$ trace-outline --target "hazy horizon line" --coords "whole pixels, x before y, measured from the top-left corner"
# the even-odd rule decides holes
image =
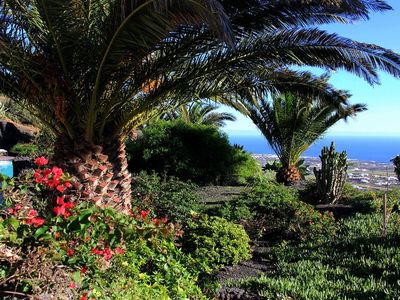
[[[400,137],[400,132],[330,132],[322,136],[353,136],[360,136],[379,137]],[[229,135],[245,135],[262,136],[261,132],[257,130],[226,130],[222,128],[223,131]]]

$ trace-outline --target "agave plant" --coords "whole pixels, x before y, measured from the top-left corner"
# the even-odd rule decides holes
[[[236,117],[232,114],[223,112],[219,112],[215,111],[218,107],[218,106],[208,103],[193,102],[186,105],[181,105],[176,109],[161,116],[162,119],[167,120],[181,119],[186,123],[209,125],[219,127],[224,127],[226,121],[235,121]]]
[[[133,129],[178,105],[199,99],[209,99],[222,102],[236,102],[236,96],[245,93],[244,87],[263,84],[264,92],[290,91],[309,96],[343,101],[343,95],[323,81],[309,73],[289,70],[290,65],[305,65],[346,70],[364,78],[371,83],[378,83],[377,70],[382,70],[398,77],[400,73],[400,58],[397,54],[377,46],[357,42],[311,27],[319,24],[335,22],[347,23],[367,18],[370,12],[391,9],[383,0],[277,0],[273,1],[255,0],[238,1],[232,0],[88,0],[0,0],[0,92],[12,100],[25,106],[55,133],[57,139],[54,159],[63,164],[77,177],[77,188],[81,199],[91,199],[102,205],[113,205],[123,210],[129,208],[130,192],[130,181],[124,149],[124,138]]]
[[[309,99],[289,94],[275,96],[270,100],[263,98],[258,101],[257,105],[247,103],[248,114],[264,136],[278,157],[281,163],[281,167],[277,171],[276,178],[278,182],[288,185],[298,182],[302,177],[301,173],[298,167],[301,155],[305,151],[332,126],[340,120],[345,120],[349,117],[354,116],[358,113],[363,111],[367,108],[361,104],[350,105],[345,103],[336,106],[317,99]]]

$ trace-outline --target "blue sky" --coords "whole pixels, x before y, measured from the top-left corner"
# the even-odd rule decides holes
[[[337,88],[349,90],[352,94],[351,103],[365,103],[368,107],[368,111],[361,113],[354,119],[350,119],[347,123],[341,122],[332,127],[328,133],[334,135],[400,135],[400,80],[383,73],[380,73],[381,85],[371,86],[363,80],[353,75],[340,70],[332,76],[331,81]],[[324,26],[323,28],[330,32],[334,32],[354,40],[375,44],[400,52],[400,36],[399,32],[400,28],[400,0],[389,0],[387,1],[395,10],[382,13],[378,13],[371,15],[370,21],[364,21],[349,25],[343,25],[339,24]],[[223,108],[224,111],[228,111],[234,113],[237,118],[237,122],[228,122],[224,130],[230,133],[238,133],[245,130],[247,134],[258,134],[257,130],[250,120],[235,112],[228,108]]]

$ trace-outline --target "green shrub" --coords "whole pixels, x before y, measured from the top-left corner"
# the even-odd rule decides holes
[[[205,215],[195,219],[189,223],[182,239],[183,250],[192,256],[198,269],[206,273],[219,269],[227,265],[232,265],[251,258],[251,253],[249,244],[250,240],[248,236],[241,225],[237,225],[219,217],[210,217]]]
[[[235,164],[234,168],[233,173],[230,180],[228,179],[226,183],[229,184],[240,185],[244,185],[249,183],[256,182],[263,180],[263,174],[262,169],[259,162],[254,158],[253,158],[251,154],[240,149],[235,149],[234,155],[235,157],[235,161],[242,163]]]
[[[33,158],[41,156],[45,156],[47,157],[52,156],[54,148],[55,139],[50,130],[45,127],[42,127],[37,135],[36,135],[31,143],[19,143],[13,146],[10,151],[15,153],[20,156],[26,157]]]
[[[268,239],[270,241],[284,239],[305,239],[312,235],[317,235],[332,234],[335,229],[334,219],[331,214],[327,213],[322,214],[315,210],[312,206],[300,201],[298,193],[295,189],[281,185],[279,185],[269,182],[255,185],[251,190],[244,193],[238,198],[223,205],[219,211],[220,215],[232,221],[243,224],[247,232],[254,238]]]
[[[181,223],[190,219],[193,211],[200,212],[204,208],[200,201],[200,198],[197,192],[197,187],[195,184],[183,182],[173,177],[167,178],[164,176],[163,178],[154,173],[150,175],[145,172],[141,172],[134,176],[132,188],[134,192],[132,199],[132,206],[150,210],[156,214],[157,216],[169,218],[171,221]]]
[[[247,280],[240,283],[232,283],[232,285],[242,287],[257,293],[263,298],[270,299],[398,299],[400,295],[399,283],[400,267],[400,231],[398,226],[400,219],[398,214],[394,215],[389,224],[388,235],[383,237],[381,228],[382,216],[379,214],[359,215],[353,218],[344,220],[341,224],[336,236],[327,236],[323,239],[311,239],[298,245],[285,245],[274,247],[266,258],[276,261],[276,268],[273,272],[269,272],[260,278]]]
[[[252,179],[257,173],[257,166],[253,158],[241,150],[230,145],[227,136],[215,127],[211,126],[196,124],[187,124],[179,120],[174,121],[158,121],[151,124],[143,130],[143,134],[138,140],[127,142],[127,151],[130,158],[129,165],[132,172],[137,173],[144,170],[150,173],[154,171],[160,174],[165,174],[168,176],[174,176],[185,181],[190,180],[198,184],[230,184],[238,182],[243,183],[248,179]]]
[[[39,151],[39,147],[35,144],[31,143],[21,144],[23,143],[19,143],[15,145],[10,149],[11,152],[15,152],[16,153],[20,156],[26,156],[31,157],[36,156],[36,155]]]

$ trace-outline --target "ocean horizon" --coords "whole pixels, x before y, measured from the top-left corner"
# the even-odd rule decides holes
[[[319,157],[321,150],[325,145],[329,147],[332,141],[335,143],[335,147],[337,151],[346,151],[349,159],[353,159],[367,161],[372,161],[382,163],[390,163],[390,160],[400,153],[400,136],[389,135],[385,136],[381,135],[372,136],[364,135],[338,135],[330,134],[316,141],[303,155],[305,157]],[[231,145],[235,144],[242,145],[246,151],[255,154],[275,154],[263,136],[253,132],[244,132],[227,132]]]

